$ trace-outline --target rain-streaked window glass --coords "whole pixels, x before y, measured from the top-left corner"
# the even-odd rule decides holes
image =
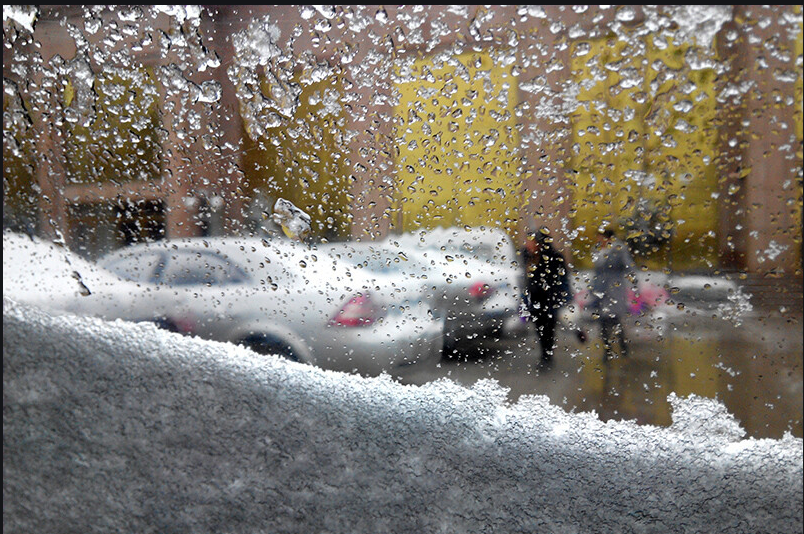
[[[138,530],[385,532],[413,517],[410,530],[639,531],[793,531],[801,528],[801,489],[782,473],[801,474],[803,402],[802,192],[803,180],[802,6],[370,5],[330,6],[7,6],[3,8],[3,208],[4,326],[19,343],[4,340],[4,461],[4,525],[13,530]],[[763,467],[768,500],[739,501],[747,484],[729,482],[730,466],[745,467],[741,453]],[[558,478],[555,486],[505,463],[521,452]],[[606,479],[619,490],[593,499],[586,479]],[[679,497],[672,512],[661,502],[692,483],[701,497]],[[653,499],[646,505],[615,500],[630,491]],[[538,443],[568,451],[566,457],[539,454]],[[677,473],[642,475],[642,461]],[[469,446],[492,465],[484,479]],[[596,455],[609,453],[625,459],[613,467]],[[381,472],[403,485],[375,485]],[[134,520],[113,519],[120,502]],[[133,470],[158,479],[152,491]],[[207,464],[226,448],[234,459]],[[360,508],[374,499],[387,514]],[[723,496],[728,513],[706,499]],[[133,449],[155,448],[146,461]],[[560,487],[570,504],[552,500]],[[114,504],[87,495],[116,495]],[[270,501],[271,519],[257,509]],[[97,491],[76,490],[84,479]],[[354,487],[371,488],[357,500]]]

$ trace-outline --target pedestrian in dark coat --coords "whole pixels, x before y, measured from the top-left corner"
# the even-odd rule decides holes
[[[536,336],[541,348],[541,365],[549,365],[552,361],[555,348],[555,333],[560,309],[571,300],[572,294],[566,262],[562,254],[554,248],[548,231],[542,230],[527,234],[525,247],[522,252],[525,268],[525,281],[527,308],[536,327]]]

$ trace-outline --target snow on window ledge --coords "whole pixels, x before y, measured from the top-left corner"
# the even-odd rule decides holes
[[[675,423],[668,429],[629,422],[601,422],[594,413],[569,414],[540,396],[526,396],[512,406],[496,382],[483,380],[471,389],[444,380],[422,386],[404,386],[385,376],[368,379],[258,355],[244,348],[171,334],[153,326],[64,315],[53,316],[4,298],[3,334],[4,436],[4,531],[373,532],[491,531],[566,532],[799,532],[802,527],[802,439],[787,434],[781,439],[742,439],[744,432],[719,403],[707,399],[671,397]]]

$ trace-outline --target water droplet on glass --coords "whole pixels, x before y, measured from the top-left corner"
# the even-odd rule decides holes
[[[388,15],[385,9],[379,9],[375,14],[375,20],[381,24],[386,24],[388,21]]]

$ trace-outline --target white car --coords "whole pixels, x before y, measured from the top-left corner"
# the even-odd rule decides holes
[[[427,364],[440,360],[444,322],[433,317],[423,303],[389,291],[357,270],[321,251],[299,242],[277,239],[225,237],[221,238],[195,238],[136,245],[118,250],[102,258],[100,264],[127,279],[168,287],[177,295],[177,305],[170,316],[172,329],[204,338],[246,345],[259,352],[280,354],[288,358],[330,369],[367,374],[376,374],[415,364]]]
[[[316,249],[332,256],[339,261],[349,265],[373,284],[381,287],[405,300],[420,301],[427,304],[435,316],[441,316],[437,307],[441,305],[433,292],[429,290],[429,265],[414,254],[408,254],[399,249],[390,248],[385,243],[348,241],[315,245]]]
[[[515,250],[507,234],[473,233],[458,229],[447,229],[391,237],[379,243],[359,243],[351,242],[328,245],[326,250],[379,275],[395,279],[400,291],[410,294],[420,293],[420,299],[432,307],[434,313],[445,320],[444,345],[446,351],[452,351],[456,342],[502,331],[507,325],[518,324],[521,301],[521,275],[515,259]]]
[[[3,232],[3,295],[19,302],[42,308],[52,313],[68,313],[97,316],[108,320],[123,319],[135,322],[150,321],[159,323],[163,321],[167,313],[176,307],[177,299],[183,298],[166,289],[148,284],[126,280],[73,253],[64,247],[55,243],[26,235],[9,232]]]

